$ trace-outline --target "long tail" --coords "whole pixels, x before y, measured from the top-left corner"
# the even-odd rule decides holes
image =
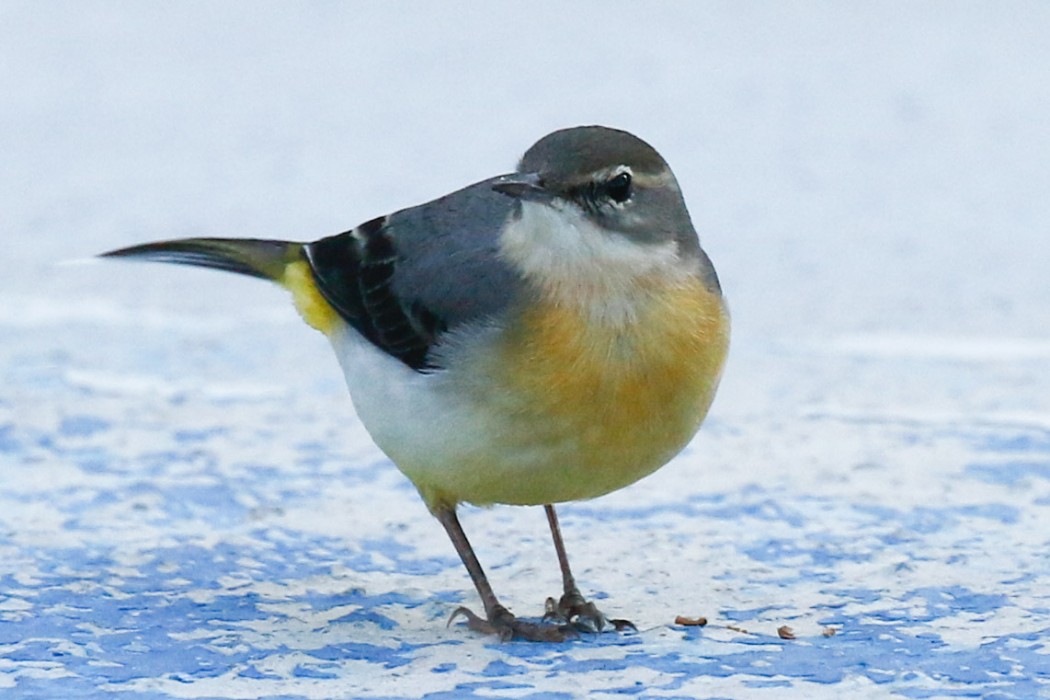
[[[255,239],[189,238],[148,243],[110,251],[99,255],[106,258],[129,258],[212,268],[260,278],[275,282],[288,289],[292,294],[297,309],[307,323],[327,335],[337,322],[338,314],[326,300],[318,288],[309,263],[304,254],[305,244],[297,242]]]
[[[303,244],[285,241],[252,239],[189,238],[148,243],[124,248],[103,253],[100,257],[121,257],[213,268],[280,282],[291,264],[303,259],[302,254]]]

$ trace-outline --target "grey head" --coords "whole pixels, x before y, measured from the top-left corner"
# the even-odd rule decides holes
[[[492,188],[507,195],[526,200],[567,203],[578,208],[610,234],[624,236],[639,244],[677,241],[680,256],[687,258],[701,256],[699,242],[676,179],[663,157],[648,143],[626,131],[600,126],[583,126],[555,131],[539,140],[523,155],[515,174],[498,179]]]

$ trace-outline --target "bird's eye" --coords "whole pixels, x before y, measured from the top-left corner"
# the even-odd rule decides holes
[[[605,192],[610,199],[617,203],[622,203],[631,197],[631,175],[627,172],[620,172],[605,183],[604,188]]]

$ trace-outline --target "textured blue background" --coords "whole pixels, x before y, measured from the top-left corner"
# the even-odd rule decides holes
[[[484,13],[464,7],[237,4],[6,3],[0,8],[1,202],[5,265],[0,294],[0,698],[244,698],[681,697],[1029,698],[1050,695],[1050,240],[1049,13],[1045,4],[889,6],[686,4],[642,11],[633,4],[537,4]],[[444,623],[458,604],[478,605],[455,552],[403,476],[367,441],[322,338],[302,325],[279,289],[203,271],[117,264],[56,264],[123,244],[179,235],[321,236],[509,168],[520,151],[551,128],[594,121],[630,128],[654,143],[674,166],[734,308],[735,340],[722,391],[700,437],[666,469],[623,492],[562,508],[564,531],[580,584],[608,613],[633,619],[640,631],[556,645],[501,643]],[[559,580],[541,509],[466,509],[462,517],[498,592],[518,614],[537,615]],[[676,615],[708,617],[705,628],[676,626]]]

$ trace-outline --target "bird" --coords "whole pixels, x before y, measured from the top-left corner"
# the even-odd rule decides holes
[[[213,268],[273,281],[288,290],[302,319],[329,339],[342,370],[356,413],[376,445],[415,486],[427,507],[447,533],[482,601],[482,615],[460,605],[448,620],[463,619],[470,630],[506,639],[557,642],[591,633],[632,629],[629,620],[609,618],[581,594],[568,561],[555,504],[599,497],[632,484],[670,462],[696,434],[716,394],[729,348],[730,318],[715,267],[702,248],[677,180],[665,160],[651,145],[627,131],[601,126],[579,126],[553,131],[526,150],[514,171],[481,181],[434,200],[371,219],[350,230],[309,242],[201,237],[145,243],[102,253],[101,258],[132,258]],[[518,618],[498,600],[459,520],[457,508],[464,505],[543,505],[559,563],[563,594],[547,598],[542,618]]]

